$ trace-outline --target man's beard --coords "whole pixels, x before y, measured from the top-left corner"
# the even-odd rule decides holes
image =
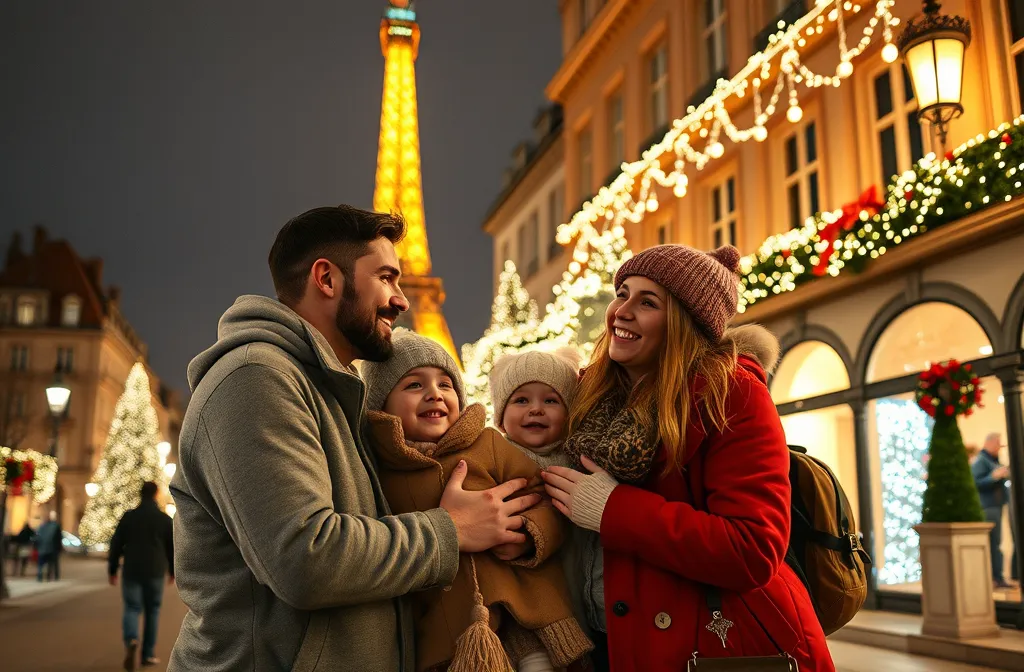
[[[336,326],[349,343],[354,347],[358,354],[357,358],[377,362],[385,361],[391,356],[393,349],[390,332],[385,334],[378,326],[378,318],[389,318],[394,322],[400,314],[399,310],[390,306],[386,308],[375,308],[371,307],[367,310],[361,310],[354,289],[349,282],[344,284],[343,295],[336,314]]]

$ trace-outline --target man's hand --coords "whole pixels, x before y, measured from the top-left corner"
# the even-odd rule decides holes
[[[503,544],[522,544],[527,542],[526,534],[516,531],[523,527],[525,521],[519,514],[542,500],[539,494],[526,495],[506,502],[506,498],[527,486],[527,479],[516,479],[484,491],[465,491],[462,486],[469,470],[464,460],[457,465],[441,498],[440,507],[448,512],[456,526],[460,552],[482,552]]]
[[[117,587],[118,583],[118,576],[116,575],[110,575],[109,578],[109,582],[110,586],[115,587]]]
[[[992,478],[996,480],[1003,480],[1008,478],[1010,474],[1008,466],[1000,466],[993,470],[991,474]]]
[[[534,551],[534,545],[532,537],[528,537],[526,542],[520,543],[501,544],[491,549],[491,552],[499,559],[506,562],[515,560],[531,553]]]

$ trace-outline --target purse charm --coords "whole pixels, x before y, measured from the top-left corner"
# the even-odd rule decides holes
[[[705,626],[707,630],[718,636],[722,643],[723,648],[726,648],[727,642],[727,634],[729,629],[735,624],[723,616],[721,612],[716,610],[712,614],[712,621]]]

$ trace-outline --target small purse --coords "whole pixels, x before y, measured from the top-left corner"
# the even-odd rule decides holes
[[[754,613],[750,612],[765,634],[779,652],[776,656],[754,656],[719,658],[701,658],[698,651],[694,651],[687,664],[687,672],[799,672],[798,663],[790,654],[782,650]],[[719,637],[724,647],[727,639],[727,631],[734,624],[724,617],[721,610],[721,599],[716,587],[704,586],[704,593],[709,611],[712,615],[712,621],[704,627]],[[699,637],[695,637],[695,642],[699,642]],[[698,625],[700,620],[698,607]]]

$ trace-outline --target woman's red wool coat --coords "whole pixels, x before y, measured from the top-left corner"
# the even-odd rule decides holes
[[[772,641],[796,659],[802,672],[835,672],[826,641],[805,587],[784,561],[790,529],[789,457],[785,436],[761,366],[753,359],[741,355],[727,396],[727,428],[707,435],[698,420],[691,422],[687,431],[688,469],[664,475],[665,454],[662,450],[644,487],[617,486],[603,511],[600,534],[604,555],[604,580],[610,661],[613,672],[679,672],[696,651],[699,657],[761,656],[779,653]],[[712,621],[701,583],[719,587],[723,616],[735,624],[728,630],[727,647],[705,626]],[[704,489],[700,511],[693,504],[690,483]],[[699,449],[697,462],[688,462]]]

